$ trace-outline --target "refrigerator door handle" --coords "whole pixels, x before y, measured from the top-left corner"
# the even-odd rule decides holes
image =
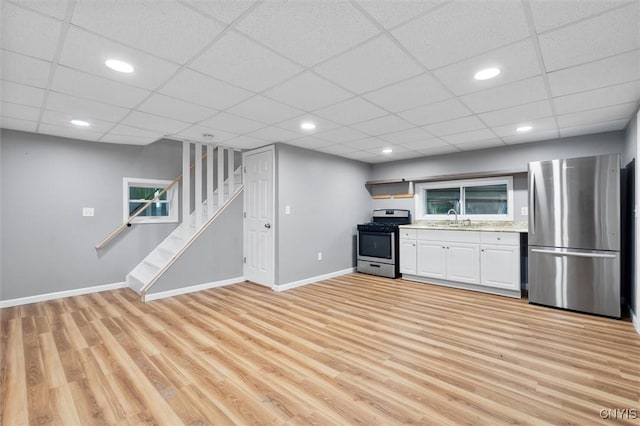
[[[529,172],[531,177],[529,199],[529,234],[535,234],[535,192],[536,188],[535,175],[531,170]]]
[[[586,257],[591,258],[615,258],[618,257],[614,254],[594,253],[574,252],[570,252],[540,249],[531,249],[532,252],[564,256]]]

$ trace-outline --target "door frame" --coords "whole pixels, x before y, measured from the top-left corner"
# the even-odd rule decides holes
[[[276,249],[277,223],[276,212],[276,153],[274,144],[244,152],[242,154],[242,162],[243,184],[246,182],[246,157],[250,155],[257,154],[264,152],[272,151],[273,154],[272,159],[272,209],[271,213],[272,217],[272,225],[271,229],[273,233],[271,248],[272,254],[271,258],[272,262],[271,268],[272,272],[270,279],[271,283],[256,283],[273,289],[276,285],[275,281]],[[247,254],[247,242],[248,238],[246,222],[246,210],[249,187],[245,185],[243,193],[243,274],[246,278],[247,263],[244,260]]]

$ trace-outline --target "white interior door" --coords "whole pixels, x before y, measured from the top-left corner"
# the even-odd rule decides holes
[[[245,235],[244,242],[245,261],[244,268],[245,278],[253,282],[271,287],[274,285],[274,225],[273,221],[274,215],[274,151],[272,146],[265,149],[261,149],[249,152],[244,155],[245,211],[244,231]]]

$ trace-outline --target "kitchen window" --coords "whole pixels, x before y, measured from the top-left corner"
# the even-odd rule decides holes
[[[123,220],[126,221],[133,215],[140,210],[152,199],[171,183],[171,181],[162,180],[131,178],[123,178],[123,191],[124,195],[123,206]],[[131,222],[134,223],[169,223],[178,221],[178,185],[174,185]]]
[[[486,220],[497,221],[513,221],[513,181],[512,177],[495,178],[434,182],[415,184],[416,220],[441,220],[450,219],[454,214],[448,215],[448,212],[452,210],[458,215],[458,219]]]

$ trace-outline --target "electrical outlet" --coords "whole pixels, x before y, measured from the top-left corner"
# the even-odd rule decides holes
[[[524,216],[528,216],[528,207],[522,207],[521,210],[521,215]]]
[[[84,207],[82,210],[82,216],[87,217],[93,217],[94,215],[94,208]]]
[[[322,252],[318,252],[317,257],[318,261],[321,261],[322,259]]]
[[[291,213],[291,208],[288,204],[286,207],[285,205],[285,215],[290,215]]]

